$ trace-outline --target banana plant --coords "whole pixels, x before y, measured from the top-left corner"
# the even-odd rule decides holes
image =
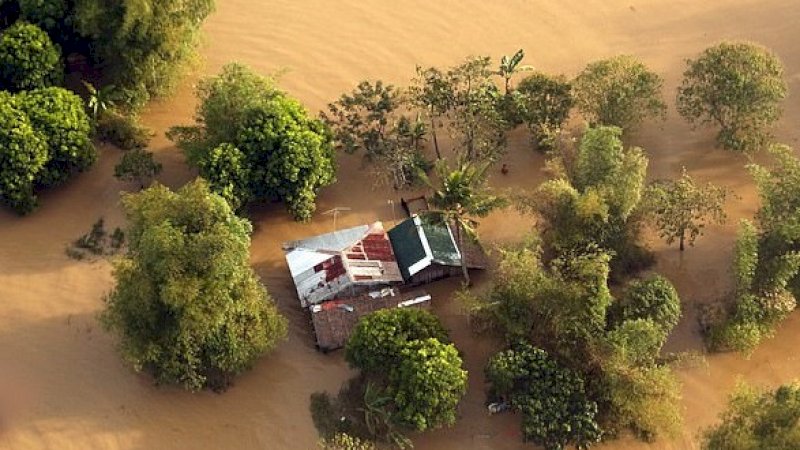
[[[114,85],[110,85],[104,86],[99,89],[95,88],[95,86],[88,82],[84,81],[83,83],[89,94],[87,102],[88,109],[91,113],[94,120],[98,119],[98,116],[110,108],[114,106],[113,100],[110,98],[115,87]]]
[[[510,83],[511,79],[515,74],[533,70],[533,67],[528,65],[520,65],[521,62],[525,55],[524,50],[520,49],[512,56],[504,55],[501,59],[499,69],[494,73],[504,78],[505,88],[505,93],[510,94]]]

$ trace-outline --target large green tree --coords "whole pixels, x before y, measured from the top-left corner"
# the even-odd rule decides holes
[[[702,52],[696,59],[688,60],[683,82],[678,90],[677,106],[680,114],[693,124],[712,123],[720,128],[717,138],[717,144],[726,149],[743,152],[751,152],[766,146],[771,138],[770,127],[781,116],[780,102],[785,98],[787,90],[782,63],[777,56],[765,48],[755,44],[740,42],[724,42]]]
[[[490,166],[490,162],[462,162],[454,170],[444,161],[440,159],[435,166],[437,178],[435,183],[424,173],[419,174],[423,181],[433,192],[429,200],[434,209],[428,212],[427,216],[444,224],[450,225],[455,227],[457,243],[462,254],[461,261],[462,272],[467,286],[471,283],[468,271],[468,263],[465,254],[468,248],[468,240],[477,241],[477,230],[478,222],[476,218],[483,218],[496,209],[505,206],[506,201],[503,197],[493,194],[486,181],[486,172]]]
[[[452,425],[456,418],[456,408],[466,389],[467,372],[462,368],[462,361],[455,347],[450,343],[446,332],[437,318],[428,311],[410,308],[397,308],[377,311],[361,318],[347,343],[345,357],[352,366],[361,370],[368,383],[362,410],[373,419],[364,419],[372,435],[376,428],[387,429],[394,435],[392,424],[397,424],[404,428],[420,431]],[[389,422],[377,427],[373,425],[375,417],[382,417],[379,422]],[[394,436],[378,436],[386,439]]]
[[[387,392],[393,397],[396,410],[393,417],[403,425],[418,431],[422,431],[453,425],[456,421],[456,409],[459,402],[466,392],[467,371],[462,368],[462,360],[454,344],[446,344],[435,338],[429,338],[424,340],[415,340],[410,342],[402,349],[398,366],[392,369],[389,376],[390,382]]]
[[[309,117],[302,105],[274,86],[271,81],[238,64],[225,66],[221,75],[203,80],[198,87],[197,94],[200,101],[196,115],[196,126],[171,128],[169,135],[185,152],[189,161],[200,169],[200,174],[237,209],[255,201],[275,199],[283,201],[296,220],[309,220],[316,207],[315,203],[318,190],[334,182],[335,176],[334,151],[331,134],[323,122]]]
[[[592,243],[615,253],[612,263],[613,274],[618,277],[642,268],[646,262],[646,252],[637,241],[643,212],[640,203],[645,187],[645,179],[648,160],[642,149],[634,147],[626,149],[621,140],[622,130],[615,127],[597,127],[586,130],[577,149],[555,154],[548,164],[554,178],[541,184],[531,196],[520,196],[519,206],[525,211],[532,212],[539,218],[545,243],[549,249],[558,252],[584,248]]]
[[[92,53],[103,72],[105,78],[116,86],[120,104],[141,107],[151,96],[163,94],[173,86],[181,70],[194,56],[201,24],[214,8],[214,0],[126,0],[119,2],[107,2],[103,0],[79,0],[75,2],[72,17],[68,16],[79,34],[89,39]]]
[[[0,32],[0,90],[15,92],[23,90],[42,88],[58,84],[63,80],[63,66],[60,50],[50,39],[46,33],[35,25],[23,22],[18,22],[8,28]]]
[[[591,125],[615,126],[627,130],[637,125],[647,118],[658,118],[664,116],[666,109],[661,92],[663,81],[661,77],[647,68],[644,64],[632,56],[623,55],[591,63],[580,73],[573,83],[573,90],[576,106]]]
[[[749,166],[757,185],[761,199],[761,207],[757,213],[757,226],[745,220],[741,226],[735,249],[733,269],[736,285],[733,302],[727,315],[722,321],[711,328],[710,338],[712,346],[718,349],[731,349],[747,352],[752,352],[760,341],[774,334],[775,327],[796,308],[797,298],[800,292],[800,199],[800,162],[789,147],[775,145],[770,151],[777,160],[773,167],[754,165]]]
[[[707,450],[785,450],[800,448],[800,387],[796,383],[781,386],[774,390],[761,390],[741,385],[730,399],[728,409],[721,415],[720,422],[703,433],[702,449]]]
[[[124,194],[123,203],[128,221],[129,251],[114,266],[115,287],[107,297],[102,323],[117,336],[122,354],[135,368],[152,374],[159,383],[178,384],[192,391],[206,387],[223,388],[233,376],[250,367],[261,355],[275,346],[286,335],[286,322],[249,265],[250,223],[234,214],[223,198],[210,192],[205,181],[196,180],[175,193],[159,184],[137,194]]]

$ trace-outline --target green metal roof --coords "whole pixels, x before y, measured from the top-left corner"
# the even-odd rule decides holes
[[[457,266],[461,265],[460,254],[454,242],[454,236],[452,236],[448,227],[441,223],[435,223],[422,217],[421,224],[431,250],[434,262],[444,265]]]
[[[400,223],[388,232],[399,268],[403,277],[407,280],[415,273],[433,263],[451,266],[461,265],[460,256],[448,227],[442,224],[419,218],[415,216]]]

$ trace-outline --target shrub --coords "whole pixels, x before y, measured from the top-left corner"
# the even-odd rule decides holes
[[[130,182],[137,181],[143,189],[161,170],[163,165],[153,160],[153,154],[143,149],[136,149],[128,151],[124,154],[119,164],[114,167],[114,176],[121,180]]]
[[[18,22],[0,33],[0,90],[7,90],[13,92],[24,90],[42,88],[62,83],[63,75],[63,65],[61,60],[60,49],[54,45],[46,33],[34,25],[22,22]]]
[[[140,124],[135,116],[131,115],[127,115],[113,111],[106,111],[98,116],[95,133],[98,139],[111,144],[123,150],[129,150],[145,148],[149,143],[152,136],[152,131]]]

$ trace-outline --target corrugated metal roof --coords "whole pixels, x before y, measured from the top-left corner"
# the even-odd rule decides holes
[[[403,282],[389,238],[380,221],[370,225],[364,225],[342,230],[284,244],[288,264],[302,305],[306,306],[327,300],[353,285],[371,285],[397,283]]]

